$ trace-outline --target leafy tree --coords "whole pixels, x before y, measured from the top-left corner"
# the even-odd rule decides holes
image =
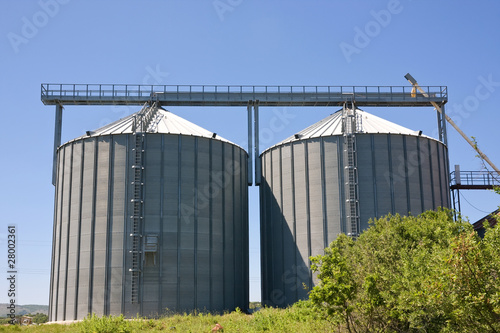
[[[34,323],[39,324],[46,323],[48,320],[48,315],[41,313],[36,313],[33,317],[33,321]]]
[[[310,293],[310,299],[313,303],[325,306],[328,315],[335,323],[339,324],[344,322],[349,330],[353,324],[352,309],[351,303],[356,294],[357,287],[353,279],[353,273],[348,261],[349,250],[353,245],[353,241],[345,235],[341,235],[329,247],[325,249],[325,256],[311,257],[313,271],[319,271],[318,278],[322,281],[321,288],[317,287]]]
[[[487,231],[485,238],[482,242],[467,221],[453,221],[451,211],[441,210],[426,212],[417,217],[388,216],[372,221],[369,229],[362,233],[355,242],[342,234],[325,250],[325,254],[312,258],[312,269],[318,273],[319,284],[310,292],[310,299],[316,306],[326,310],[330,320],[344,327],[350,332],[500,332],[500,283],[497,278],[500,272],[500,232],[494,228]]]
[[[500,332],[500,284],[498,280],[500,273],[500,229],[486,227],[487,231],[482,242],[474,233],[462,234],[452,243],[453,254],[448,261],[449,267],[447,274],[449,281],[449,286],[453,291],[450,295],[450,301],[453,306],[452,316],[455,326],[464,330],[486,332]]]

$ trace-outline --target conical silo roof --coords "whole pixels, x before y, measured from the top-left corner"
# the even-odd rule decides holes
[[[301,131],[269,148],[269,149],[279,145],[300,140],[323,137],[328,136],[341,135],[343,134],[342,123],[342,109],[325,118]],[[356,109],[356,120],[357,128],[356,133],[368,133],[400,134],[418,136],[420,131],[415,131],[381,118],[359,109]]]
[[[183,135],[194,136],[214,139],[234,144],[228,140],[211,131],[210,131],[199,126],[162,108],[154,108],[152,112],[149,120],[145,122],[147,128],[142,132],[149,133]],[[91,137],[107,135],[130,134],[136,132],[137,120],[142,120],[141,115],[142,110],[140,111],[111,123],[93,131],[88,131],[86,135],[77,138],[74,140]]]

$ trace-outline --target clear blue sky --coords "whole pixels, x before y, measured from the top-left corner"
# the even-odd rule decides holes
[[[408,71],[423,85],[448,85],[449,95],[448,112],[469,136],[475,136],[484,152],[499,166],[500,44],[500,1],[417,1],[239,0],[117,1],[40,0],[36,1],[1,1],[0,6],[0,107],[3,122],[1,162],[2,188],[0,196],[0,276],[6,275],[6,225],[16,224],[18,229],[18,274],[19,304],[48,304],[54,189],[51,183],[54,107],[44,106],[40,100],[40,83],[109,83],[259,85],[409,85],[403,77]],[[181,108],[171,107],[171,111],[246,148],[246,108]],[[337,110],[330,108],[261,108],[261,128],[269,128],[273,118],[286,114],[281,126],[262,138],[262,150]],[[134,107],[84,107],[66,106],[63,117],[63,142],[138,110]],[[365,110],[404,126],[432,135],[436,128],[436,114],[431,108],[381,109],[369,108]],[[258,217],[258,187],[250,188],[250,262],[251,300],[260,300]],[[494,194],[477,191],[463,191],[462,212],[474,221],[496,208],[500,200]],[[463,170],[479,170],[481,166],[474,152],[462,138],[449,127],[450,165],[460,164]],[[2,278],[0,284],[0,303],[8,301],[6,279]]]

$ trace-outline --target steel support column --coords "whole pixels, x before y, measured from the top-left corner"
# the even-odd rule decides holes
[[[443,142],[443,135],[442,126],[444,117],[443,117],[442,113],[441,113],[436,109],[437,120],[438,132],[438,137],[439,141]]]
[[[443,103],[441,106],[443,122],[442,128],[443,132],[443,141],[446,146],[447,146],[447,125],[445,109],[445,105]]]
[[[255,100],[254,105],[254,135],[255,145],[254,149],[255,167],[255,185],[260,185],[261,179],[261,161],[260,157],[259,138],[259,100]]]
[[[446,148],[446,152],[445,157],[446,161],[447,173],[447,183],[451,182],[449,177],[450,173],[449,154],[449,149],[447,139],[447,117],[448,117],[445,112],[445,105],[443,102],[440,106],[441,110],[441,119],[442,123],[441,127],[442,135],[442,142],[445,144]],[[451,205],[451,201],[450,203],[451,197],[450,192],[448,192],[448,198],[447,202],[450,207]]]
[[[52,183],[55,187],[56,182],[57,170],[57,150],[60,145],[61,145],[62,123],[62,112],[63,108],[61,104],[57,103],[59,104],[56,104],[55,119],[54,141],[53,160]]]
[[[442,104],[440,106],[441,112],[437,111],[438,122],[439,140],[442,142],[447,146],[447,136],[446,121],[445,106],[446,105]]]
[[[252,186],[253,184],[253,171],[252,173],[253,165],[253,157],[252,159],[253,153],[252,126],[253,122],[252,115],[252,107],[253,101],[249,100],[247,105],[247,109],[248,121],[247,119],[248,127],[248,186]]]
[[[454,215],[454,220],[456,221],[458,216],[461,212],[460,195],[459,189],[451,189],[452,195]]]

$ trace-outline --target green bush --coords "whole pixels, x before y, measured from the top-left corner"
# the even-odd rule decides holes
[[[39,324],[46,323],[48,320],[48,315],[41,313],[36,313],[33,317],[33,323]]]
[[[500,331],[500,282],[497,278],[500,273],[500,233],[497,228],[488,230],[482,242],[467,221],[454,222],[450,211],[426,212],[417,217],[388,216],[371,222],[371,226],[355,241],[344,235],[340,236],[325,250],[325,254],[312,258],[313,270],[317,273],[321,283],[311,291],[310,298],[317,308],[324,310],[328,319],[338,326],[352,332],[493,332]]]

